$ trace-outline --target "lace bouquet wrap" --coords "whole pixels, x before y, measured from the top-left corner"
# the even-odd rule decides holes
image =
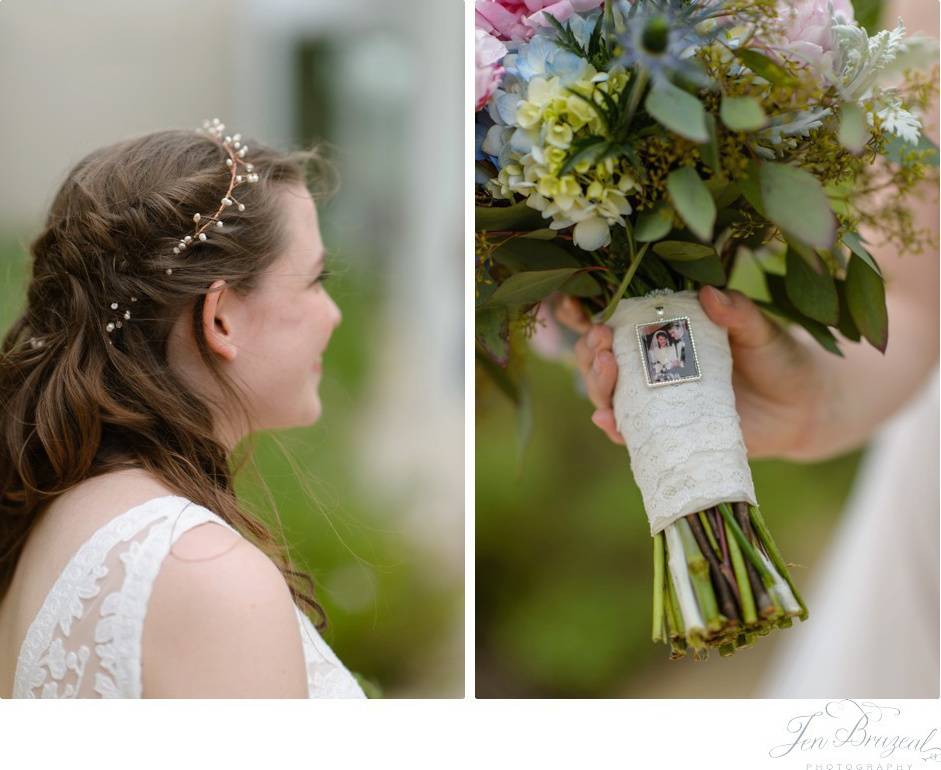
[[[654,542],[653,640],[670,642],[676,655],[683,655],[688,644],[697,653],[708,644],[727,654],[776,626],[790,626],[793,617],[805,618],[808,614],[759,512],[731,383],[732,362],[727,333],[705,316],[695,292],[679,290],[620,300],[608,323],[614,329],[613,348],[619,371],[613,402],[616,423],[629,451],[634,478],[640,489]],[[656,350],[670,351],[658,358]]]
[[[936,43],[906,35],[903,23],[871,35],[855,20],[850,2],[763,0],[589,0],[548,6],[504,0],[476,0],[476,336],[480,369],[519,405],[526,405],[522,341],[538,322],[540,304],[556,291],[578,297],[598,321],[612,324],[619,375],[614,400],[617,427],[625,439],[653,534],[653,639],[670,643],[674,657],[716,646],[723,655],[807,613],[759,510],[735,408],[728,339],[701,311],[696,295],[701,286],[734,286],[784,322],[800,325],[824,348],[839,356],[841,343],[865,341],[884,352],[889,340],[883,275],[860,233],[865,228],[904,252],[918,251],[933,243],[933,235],[911,228],[906,205],[923,179],[937,180],[938,148],[922,134],[919,116],[936,93]],[[801,38],[811,26],[821,34],[813,46]],[[891,188],[891,200],[876,195]]]

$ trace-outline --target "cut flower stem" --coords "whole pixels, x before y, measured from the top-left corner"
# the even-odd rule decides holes
[[[689,651],[696,660],[707,658],[709,648],[718,648],[720,655],[727,656],[744,647],[751,646],[758,637],[767,635],[772,629],[790,627],[794,617],[806,620],[807,610],[794,585],[785,563],[757,508],[737,500],[684,516],[654,535],[653,550],[654,573],[652,639],[670,644],[672,659],[685,657]]]

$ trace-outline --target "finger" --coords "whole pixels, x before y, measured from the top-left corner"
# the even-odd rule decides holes
[[[604,432],[612,442],[621,445],[625,444],[624,440],[617,430],[616,423],[612,409],[597,409],[592,416],[592,422]]]
[[[590,399],[597,409],[610,409],[617,376],[617,366],[615,358],[612,352],[606,349],[601,349],[596,354],[593,361],[591,374],[586,378],[588,394]]]
[[[576,361],[587,386],[592,374],[591,369],[594,357],[598,350],[611,347],[613,340],[613,332],[609,327],[601,325],[589,325],[587,333],[582,335],[576,342],[575,347]]]
[[[756,348],[764,346],[774,341],[781,333],[780,328],[764,315],[757,306],[749,298],[737,291],[723,292],[711,286],[704,286],[699,293],[700,301],[707,315],[712,321],[728,330],[731,343],[741,347]]]
[[[591,328],[590,318],[579,301],[569,295],[562,295],[554,307],[554,313],[556,320],[568,328],[576,332],[584,334]]]

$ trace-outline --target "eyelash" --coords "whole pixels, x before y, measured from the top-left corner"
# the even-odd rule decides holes
[[[331,272],[327,270],[324,270],[311,282],[310,287],[312,287],[317,284],[325,282],[328,278],[332,276]]]

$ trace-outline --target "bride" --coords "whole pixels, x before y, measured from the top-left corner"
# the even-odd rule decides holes
[[[326,620],[313,595],[311,579],[293,568],[279,534],[244,509],[233,489],[234,447],[254,431],[312,425],[322,413],[318,391],[324,351],[342,315],[322,284],[328,276],[314,199],[306,184],[308,170],[323,181],[327,168],[314,150],[285,154],[226,134],[221,122],[206,122],[201,131],[163,130],[95,150],[73,167],[52,202],[44,228],[31,244],[32,276],[24,309],[0,347],[0,697],[364,697],[360,687],[317,632]]]
[[[648,358],[654,374],[653,382],[663,382],[677,377],[674,371],[680,364],[673,342],[668,333],[663,330],[659,330],[652,337],[648,351]]]

